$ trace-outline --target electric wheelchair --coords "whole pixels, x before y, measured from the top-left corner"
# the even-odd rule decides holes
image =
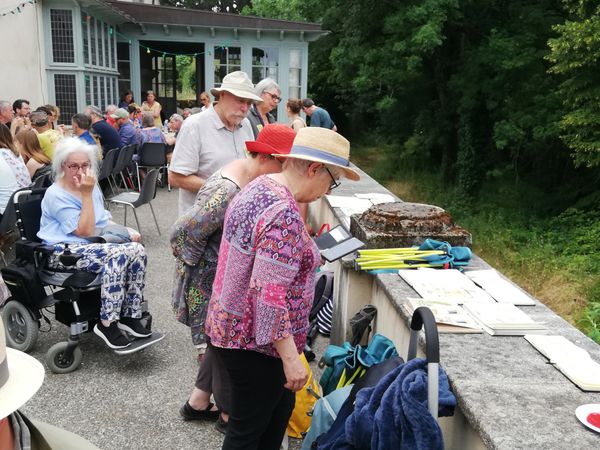
[[[41,215],[41,203],[46,189],[25,189],[18,191],[14,196],[14,206],[17,218],[17,225],[21,239],[15,243],[15,260],[1,270],[4,280],[10,291],[11,295],[2,309],[2,318],[5,325],[7,346],[26,352],[32,349],[36,344],[42,320],[50,325],[50,320],[42,313],[53,307],[56,320],[70,327],[70,333],[66,342],[60,342],[54,345],[47,351],[45,360],[48,367],[53,373],[68,373],[78,369],[82,360],[82,352],[79,345],[81,335],[92,330],[99,318],[101,302],[100,295],[101,275],[76,270],[75,265],[80,256],[71,253],[67,245],[59,260],[67,269],[61,270],[47,268],[47,261],[54,251],[54,246],[42,244],[37,236],[39,230]],[[126,334],[132,343],[128,348],[112,350],[118,354],[126,354],[133,353],[156,343],[165,337],[155,330],[149,338],[136,339]],[[149,331],[153,322],[145,299],[142,303],[142,323]],[[90,238],[90,242],[105,242],[102,238]]]

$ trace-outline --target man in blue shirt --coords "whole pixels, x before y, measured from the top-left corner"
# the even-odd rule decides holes
[[[95,140],[92,136],[89,131],[91,127],[91,119],[83,113],[79,113],[72,116],[72,129],[74,134],[81,140],[91,145],[97,145]]]
[[[91,118],[92,128],[92,132],[99,137],[100,143],[102,147],[104,156],[109,150],[121,147],[121,143],[119,133],[109,124],[104,119],[102,112],[97,106],[91,105],[86,108],[85,114]]]
[[[139,135],[137,131],[134,127],[130,120],[128,111],[122,108],[118,108],[111,116],[119,128],[119,132],[121,147],[132,144],[139,144]]]
[[[310,117],[310,127],[321,127],[337,131],[337,128],[331,118],[328,112],[324,109],[316,106],[311,98],[307,98],[302,100],[303,110],[306,115]]]

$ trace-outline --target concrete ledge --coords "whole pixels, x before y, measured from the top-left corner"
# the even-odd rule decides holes
[[[440,334],[440,361],[447,373],[458,401],[458,407],[454,417],[440,419],[447,449],[560,449],[565,448],[600,449],[600,435],[584,427],[575,416],[575,408],[584,403],[600,403],[600,393],[586,393],[573,384],[526,341],[521,337],[492,336],[484,334]],[[336,271],[334,317],[331,343],[340,343],[347,339],[346,333],[348,320],[363,304],[372,303],[378,308],[374,331],[385,335],[394,341],[400,354],[405,357],[409,338],[409,318],[400,306],[408,297],[417,295],[397,274],[386,274],[374,276],[354,270],[353,265],[347,260],[330,265]],[[536,306],[520,307],[535,320],[544,322],[552,334],[562,335],[589,352],[594,360],[600,361],[600,346],[537,301]],[[315,230],[324,222],[334,226],[340,222],[340,210],[330,208],[326,199],[322,199],[319,203],[311,206],[311,216]],[[345,182],[334,194],[339,195],[352,195],[356,193],[389,192],[363,172],[361,182]],[[486,262],[475,256],[471,267],[490,268]]]

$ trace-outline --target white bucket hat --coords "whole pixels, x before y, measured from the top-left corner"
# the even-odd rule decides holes
[[[251,100],[258,103],[262,102],[264,100],[254,93],[254,86],[246,73],[242,71],[235,71],[228,74],[223,78],[223,82],[219,88],[211,88],[211,94],[216,97],[221,91],[226,91],[240,98]]]
[[[317,162],[334,166],[340,167],[343,171],[345,177],[356,182],[361,178],[357,171],[349,167],[350,142],[338,133],[326,128],[318,127],[306,127],[300,129],[295,137],[293,145],[289,154],[276,155],[279,157],[286,158],[294,158]]]
[[[0,319],[0,419],[5,418],[26,403],[38,390],[41,386],[44,378],[45,372],[41,363],[34,358],[20,351],[6,347],[4,322]]]

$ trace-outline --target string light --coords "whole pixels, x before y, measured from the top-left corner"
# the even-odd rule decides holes
[[[35,4],[39,1],[37,0],[30,0],[21,3],[15,7],[11,10],[0,14],[0,17],[8,16],[9,14],[13,15],[21,13],[26,6]]]

